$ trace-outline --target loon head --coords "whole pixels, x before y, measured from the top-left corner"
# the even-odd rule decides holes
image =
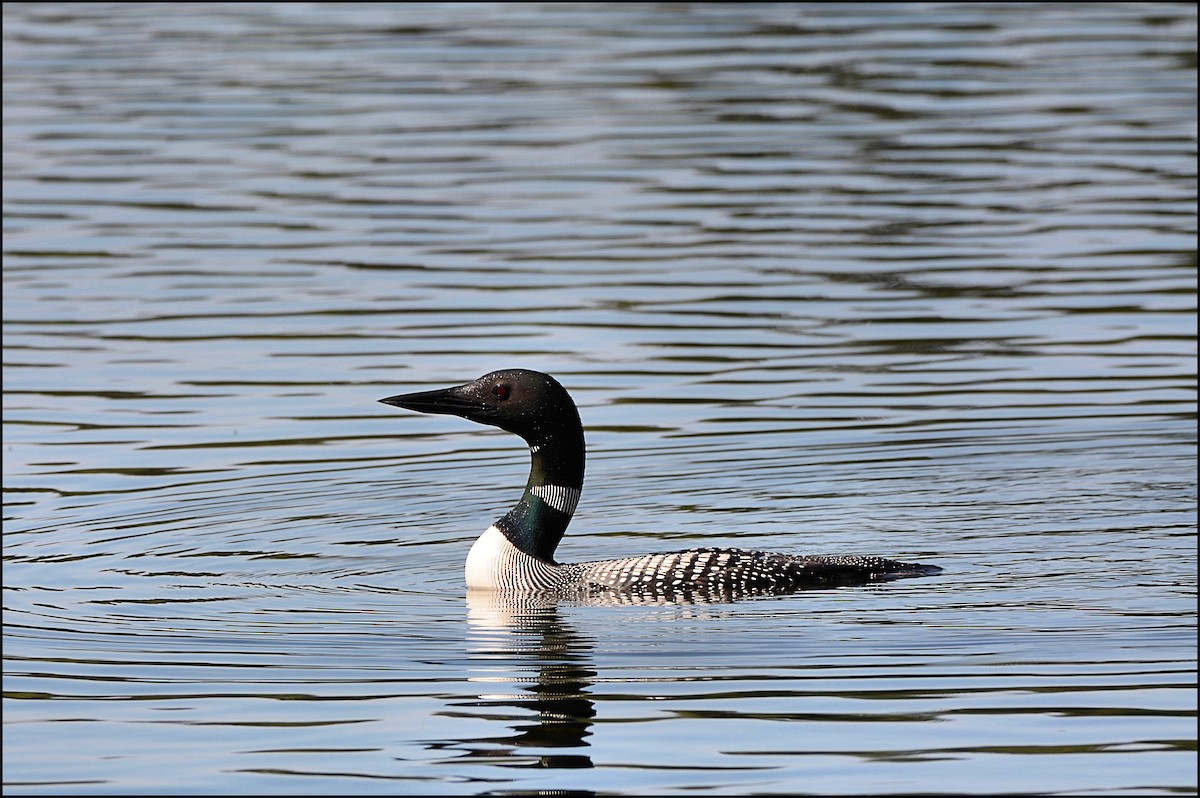
[[[521,369],[509,369],[489,373],[472,382],[449,388],[393,396],[379,400],[383,403],[419,412],[456,415],[475,422],[495,426],[518,435],[532,446],[543,446],[562,436],[571,436],[582,428],[576,406],[568,393],[559,382],[544,373]]]
[[[553,564],[553,554],[571,518],[582,489],[586,459],[583,429],[576,406],[567,391],[554,378],[536,371],[514,369],[491,372],[472,382],[449,388],[399,395],[381,399],[382,403],[420,412],[455,415],[517,434],[530,445],[531,467],[526,489],[520,502],[493,526],[516,548],[546,564]],[[491,584],[491,576],[476,576],[476,571],[488,571],[498,552],[487,545],[478,554],[474,547],[468,559],[468,584]],[[473,564],[476,559],[485,564]]]

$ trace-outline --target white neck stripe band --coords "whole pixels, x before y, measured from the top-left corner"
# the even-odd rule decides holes
[[[568,515],[573,515],[580,496],[581,489],[550,485],[532,487],[531,493],[540,498],[551,508]]]

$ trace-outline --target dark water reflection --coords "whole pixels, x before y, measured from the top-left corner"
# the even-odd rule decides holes
[[[598,675],[594,669],[594,642],[579,633],[553,602],[540,606],[512,606],[491,596],[473,592],[468,595],[470,633],[466,641],[473,660],[471,680],[483,686],[494,684],[497,693],[482,693],[476,701],[452,704],[449,714],[462,713],[509,724],[513,734],[431,745],[434,750],[460,750],[468,758],[511,767],[562,769],[591,768],[595,766],[586,752],[573,750],[585,748],[597,709],[588,694]],[[532,669],[522,684],[510,685],[516,673]],[[498,711],[505,706],[519,710],[514,714]],[[521,692],[506,692],[516,686]]]
[[[1195,791],[1196,14],[1193,5],[379,5],[6,4],[4,8],[5,792],[652,793],[1166,793]],[[575,561],[707,545],[888,556],[945,566],[941,577],[729,603],[482,608],[465,597],[460,568],[471,540],[521,492],[528,456],[514,439],[451,418],[398,415],[375,400],[516,365],[555,373],[578,400],[590,443],[587,488],[559,556]]]

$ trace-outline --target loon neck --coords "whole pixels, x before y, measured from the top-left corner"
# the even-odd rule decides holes
[[[531,456],[531,467],[525,491],[517,505],[494,524],[518,550],[544,562],[554,564],[553,555],[573,515],[581,492],[585,466],[585,445],[582,427],[576,419],[574,425],[541,434],[529,441]]]

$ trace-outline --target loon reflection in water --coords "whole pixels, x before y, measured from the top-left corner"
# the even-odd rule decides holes
[[[517,434],[530,446],[531,468],[525,492],[515,507],[486,530],[471,548],[465,565],[467,587],[518,593],[550,593],[566,597],[583,597],[600,594],[637,599],[728,600],[745,596],[795,592],[806,588],[865,583],[941,573],[938,566],[903,562],[871,556],[801,556],[734,548],[709,548],[575,564],[557,564],[553,555],[574,513],[582,488],[585,463],[584,432],[577,409],[568,392],[552,377],[536,371],[513,369],[493,372],[463,386],[387,397],[380,402],[420,412],[455,415]]]

